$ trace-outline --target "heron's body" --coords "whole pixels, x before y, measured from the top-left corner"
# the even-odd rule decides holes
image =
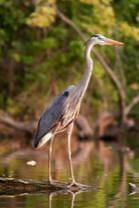
[[[79,110],[79,99],[74,100],[74,102],[72,102],[72,105],[68,105],[69,102],[73,100],[72,95],[74,94],[75,86],[71,85],[66,88],[53,99],[50,103],[47,108],[42,115],[40,119],[38,124],[38,128],[35,134],[34,141],[34,147],[38,148],[42,146],[45,143],[55,134],[59,132],[63,131],[67,128],[68,124],[72,122],[75,118],[77,113],[77,110]],[[56,128],[59,123],[60,123],[59,128],[55,131]],[[41,142],[43,139],[44,137],[46,140],[45,142]]]
[[[101,35],[94,35],[93,37],[86,42],[85,55],[86,65],[86,69],[82,78],[76,87],[72,85],[67,87],[52,100],[40,118],[38,125],[38,127],[34,137],[34,148],[38,148],[44,145],[47,141],[51,139],[51,141],[49,149],[49,182],[52,183],[51,172],[51,166],[50,162],[51,158],[52,142],[55,134],[64,130],[67,129],[68,137],[68,146],[69,158],[72,180],[72,185],[78,185],[75,181],[72,164],[71,159],[70,146],[70,142],[73,125],[76,118],[79,112],[81,104],[82,99],[88,86],[92,73],[93,66],[93,62],[90,55],[91,51],[93,45],[98,44],[122,44],[122,43],[108,39]]]

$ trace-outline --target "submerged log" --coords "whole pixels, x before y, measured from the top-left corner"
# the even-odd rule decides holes
[[[51,191],[64,190],[68,184],[64,183],[57,182],[53,185],[49,184],[49,182],[45,181],[38,181],[30,179],[31,180],[24,180],[12,178],[0,178],[0,195],[6,194],[10,194],[9,195],[14,193],[18,194],[25,193],[31,193],[45,191],[47,193],[49,193]]]
[[[96,188],[89,186],[83,186],[82,188],[77,186],[74,186],[68,187],[69,183],[63,182],[54,182],[54,184],[50,184],[49,182],[45,181],[40,181],[29,179],[31,180],[24,180],[12,178],[0,178],[0,195],[11,195],[29,193],[40,193],[44,192],[49,194],[50,192],[61,191],[71,190],[72,191],[76,191],[80,190],[85,191],[96,190]]]

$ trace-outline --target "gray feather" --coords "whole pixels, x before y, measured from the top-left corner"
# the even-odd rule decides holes
[[[39,120],[38,125],[37,131],[35,132],[34,139],[34,147],[37,147],[39,142],[41,138],[57,125],[60,120],[65,113],[66,107],[65,103],[70,93],[75,87],[76,86],[71,85],[66,88],[60,93],[56,96],[55,96],[48,106],[47,108],[43,113]]]

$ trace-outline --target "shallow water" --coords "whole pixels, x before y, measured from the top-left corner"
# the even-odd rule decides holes
[[[0,196],[0,208],[10,208],[14,207],[21,208],[42,208],[46,207],[53,208],[74,208],[78,207],[85,208],[134,208],[139,207],[139,193],[132,195],[129,192],[129,182],[136,184],[139,188],[139,153],[137,149],[139,141],[139,136],[138,138],[131,135],[128,141],[125,138],[123,144],[120,139],[120,144],[116,142],[107,143],[102,141],[96,143],[92,141],[78,143],[77,147],[73,154],[73,161],[76,180],[81,183],[90,185],[94,187],[93,191],[72,193],[74,192],[55,192],[48,194],[43,193],[16,195],[9,195]],[[0,177],[11,177],[25,179],[36,179],[47,180],[48,173],[47,170],[47,157],[46,150],[39,151],[29,150],[19,150],[0,158]],[[62,149],[54,151],[53,164],[53,179],[60,181],[66,181],[70,182],[70,177],[66,149],[62,148]],[[31,160],[36,161],[36,165],[32,166],[26,163]]]

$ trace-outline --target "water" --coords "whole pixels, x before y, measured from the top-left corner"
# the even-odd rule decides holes
[[[102,141],[96,144],[94,141],[82,142],[73,141],[73,147],[75,147],[73,157],[75,177],[78,182],[90,185],[94,187],[94,191],[89,191],[83,192],[59,191],[51,193],[36,193],[30,194],[26,193],[22,194],[2,195],[0,197],[0,208],[48,208],[75,208],[79,207],[84,208],[134,208],[139,207],[139,192],[130,196],[129,189],[129,182],[136,184],[139,188],[139,163],[138,142],[137,137],[131,135],[128,141],[124,139],[124,143],[122,143],[120,139],[120,145],[116,142],[106,143]],[[38,151],[23,149],[24,150],[13,151],[12,153],[0,158],[0,177],[11,177],[25,179],[35,179],[46,180],[48,175],[47,168],[47,147]],[[63,142],[58,148],[55,144],[53,162],[53,179],[61,181],[66,181],[70,182],[70,177],[65,143]],[[26,163],[31,160],[35,161],[37,165],[31,166]]]

